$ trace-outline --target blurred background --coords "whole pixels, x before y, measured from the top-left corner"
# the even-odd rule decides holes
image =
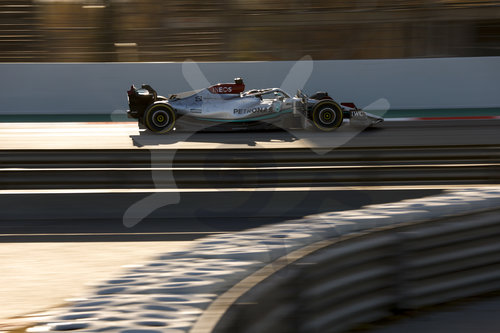
[[[169,0],[0,0],[0,62],[144,62],[193,60],[198,61],[229,61],[294,60],[308,54],[314,59],[373,59],[394,58],[500,56],[500,1],[420,0],[399,1],[387,0]]]

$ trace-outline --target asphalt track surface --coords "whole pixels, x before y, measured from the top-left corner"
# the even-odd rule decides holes
[[[500,144],[500,120],[489,119],[487,120],[446,120],[424,121],[388,121],[376,127],[363,130],[346,126],[329,133],[299,130],[287,131],[195,133],[183,132],[161,135],[155,135],[139,129],[136,122],[109,123],[0,123],[0,150],[27,149],[135,149],[206,149],[249,148],[312,148],[361,147],[367,148],[377,147],[433,146],[440,145],[485,145]]]
[[[186,241],[214,233],[238,231],[269,223],[274,223],[321,212],[356,209],[371,204],[390,202],[436,194],[459,185],[435,182],[424,186],[385,185],[341,187],[329,186],[319,187],[248,189],[235,188],[222,190],[217,188],[206,189],[184,188],[176,193],[177,198],[169,205],[169,193],[164,193],[163,202],[140,222],[131,226],[124,223],[123,217],[128,208],[150,195],[158,193],[157,189],[88,189],[74,188],[62,190],[27,189],[15,190],[8,188],[0,189],[0,242],[104,241],[158,241],[165,240]],[[500,145],[500,120],[455,120],[447,121],[387,122],[375,128],[363,130],[346,126],[334,132],[286,131],[211,133],[175,133],[164,135],[153,135],[140,130],[136,123],[0,123],[1,152],[8,156],[9,152],[24,150],[46,151],[59,149],[76,152],[80,149],[139,150],[164,150],[204,149],[211,150],[264,148],[269,150],[287,148],[301,148],[332,150],[341,147],[358,147],[362,152],[378,147],[408,147],[463,146],[476,147]]]
[[[90,242],[79,245],[95,247],[92,242],[129,242],[115,244],[127,248],[134,241],[187,241],[215,233],[231,232],[321,212],[356,209],[368,205],[433,195],[462,185],[437,182],[423,186],[406,185],[328,186],[321,187],[250,189],[184,188],[179,191],[179,203],[162,205],[145,219],[132,227],[124,225],[123,216],[129,207],[154,193],[156,189],[131,189],[126,186],[118,190],[93,188],[47,189],[43,188],[14,190],[2,184],[0,188],[0,242],[32,245],[39,250],[39,242],[46,242],[50,247],[72,243],[50,244],[56,242]],[[500,120],[448,120],[443,121],[385,122],[377,128],[362,131],[347,126],[331,133],[300,131],[285,131],[222,133],[176,133],[160,136],[140,131],[135,122],[113,123],[0,123],[0,153],[6,156],[15,151],[38,151],[66,150],[77,154],[81,150],[129,150],[150,151],[193,149],[215,150],[264,148],[270,150],[288,148],[301,148],[331,150],[341,147],[354,147],[366,152],[371,148],[452,146],[493,147],[500,146]],[[19,314],[28,311],[24,302],[19,307]],[[12,260],[22,266],[25,262],[14,256]],[[26,289],[22,289],[22,294],[31,295]],[[68,289],[67,284],[61,283],[64,289]],[[35,282],[36,290],[41,283]],[[0,163],[0,169],[7,168]],[[481,185],[470,183],[466,186]],[[53,251],[49,259],[53,261]],[[110,261],[117,261],[111,256]],[[68,256],[61,252],[62,257]]]

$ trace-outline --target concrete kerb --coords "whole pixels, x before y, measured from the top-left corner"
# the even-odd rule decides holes
[[[209,317],[213,325],[222,314],[235,301],[235,297],[249,290],[252,286],[301,257],[319,249],[333,239],[376,229],[478,212],[498,207],[500,203],[500,187],[487,187],[474,189],[459,190],[421,199],[406,200],[396,203],[368,206],[358,210],[314,215],[280,224],[262,227],[242,232],[207,237],[194,242],[190,250],[160,256],[155,260],[144,265],[130,268],[124,275],[97,285],[93,294],[84,299],[77,300],[70,306],[59,309],[58,313],[29,329],[29,332],[87,331],[130,332],[208,332],[206,324],[200,321]],[[237,293],[231,295],[227,293],[237,287]]]

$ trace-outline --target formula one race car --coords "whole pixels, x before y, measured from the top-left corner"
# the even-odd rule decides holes
[[[369,126],[382,122],[383,118],[370,114],[359,109],[352,103],[337,103],[325,92],[318,92],[309,97],[300,91],[293,97],[278,88],[255,89],[244,92],[245,86],[242,79],[236,78],[233,83],[217,84],[204,89],[176,94],[166,97],[158,96],[156,91],[147,84],[138,89],[132,86],[128,93],[128,99],[130,110],[127,111],[128,117],[138,119],[139,123],[154,133],[166,133],[171,131],[175,128],[182,128],[191,127],[205,129],[209,128],[219,130],[224,129],[235,130],[267,127],[296,128],[312,128],[323,131],[331,131],[342,125],[345,119],[350,119],[351,124],[359,124],[363,126]]]

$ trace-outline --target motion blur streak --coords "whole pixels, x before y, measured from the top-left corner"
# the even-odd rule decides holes
[[[410,1],[336,0],[291,1],[279,0],[230,1],[226,0],[190,1],[188,5],[184,0],[140,0],[125,1],[111,0],[78,1],[70,0],[1,0],[0,5],[0,50],[0,61],[9,62],[29,61],[72,62],[89,62],[183,61],[188,58],[197,61],[287,60],[295,60],[308,53],[314,59],[354,59],[477,56],[500,55],[500,9],[498,1],[478,0],[414,0]]]
[[[3,229],[3,240],[37,239],[41,240],[90,239],[89,235],[73,236],[74,233],[96,233],[94,237],[186,240],[199,237],[208,232],[228,232],[320,212],[354,209],[370,204],[396,201],[439,193],[444,190],[465,187],[478,187],[500,183],[500,138],[497,130],[498,120],[453,121],[390,123],[380,128],[362,132],[344,146],[331,150],[331,143],[349,133],[349,126],[332,133],[303,132],[301,140],[284,131],[241,133],[197,133],[179,143],[176,134],[152,135],[125,127],[120,135],[120,125],[112,126],[116,131],[116,140],[103,140],[93,124],[69,126],[76,135],[63,141],[51,136],[50,130],[32,135],[12,135],[9,149],[0,150],[0,177],[2,184],[0,208],[3,220],[10,221]],[[153,193],[177,193],[180,197],[179,204],[162,207],[150,214],[145,222],[131,229],[124,228],[119,222],[130,205]],[[155,184],[152,178],[152,172],[173,172],[176,188],[169,183]],[[153,164],[151,150],[170,156],[172,163],[164,169],[161,158]],[[312,142],[327,153],[317,155],[308,144]],[[146,146],[133,146],[137,135]],[[40,124],[44,129],[57,128],[55,124]],[[40,236],[56,233],[60,236]],[[22,211],[17,207],[31,207]],[[154,236],[146,232],[160,232]],[[25,232],[26,238],[18,235]]]

